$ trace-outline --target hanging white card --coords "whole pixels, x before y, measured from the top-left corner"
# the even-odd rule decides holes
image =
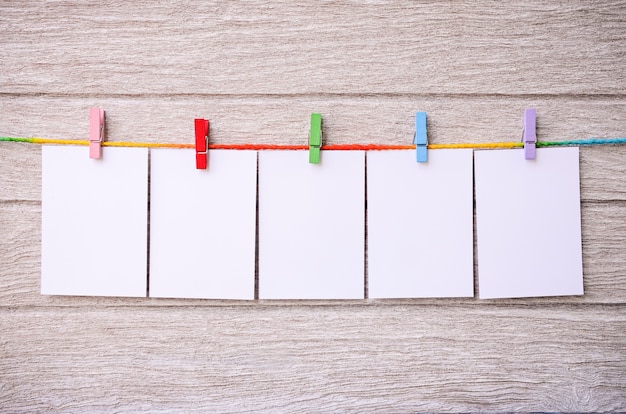
[[[42,250],[41,293],[50,295],[113,296],[125,296],[146,297],[147,284],[148,149],[140,148],[105,148],[101,159],[90,159],[86,147],[66,146],[43,146],[42,151]]]
[[[367,153],[368,293],[370,298],[463,297],[473,297],[473,167],[472,149],[429,151],[427,163],[415,162],[415,151],[372,151]]]
[[[254,299],[255,277],[256,187],[256,151],[210,150],[208,156],[208,168],[204,170],[195,169],[194,152],[174,149],[158,149],[151,152],[150,269],[150,297],[232,299]]]
[[[259,299],[362,299],[364,295],[364,153],[360,151],[327,151],[322,153],[321,164],[309,164],[307,151],[261,151],[259,155]]]
[[[577,147],[565,148],[538,148],[535,160],[525,160],[522,150],[495,150],[475,152],[476,207],[479,292],[480,298],[495,298],[582,295],[583,291],[579,176],[579,151]]]

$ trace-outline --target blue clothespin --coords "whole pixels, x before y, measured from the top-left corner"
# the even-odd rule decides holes
[[[427,154],[427,143],[426,116],[426,112],[416,112],[415,119],[415,133],[413,142],[416,146],[416,156],[417,162],[427,162],[428,157]]]
[[[536,109],[532,108],[524,110],[523,121],[523,136],[522,140],[524,144],[525,159],[530,160],[536,159],[536,140],[537,142],[536,133]]]

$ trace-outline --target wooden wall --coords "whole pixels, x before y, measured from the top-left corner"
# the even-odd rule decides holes
[[[325,143],[409,144],[412,140],[414,111],[427,111],[431,143],[519,141],[523,108],[537,107],[539,141],[626,136],[626,1],[437,2],[433,1],[212,2],[176,1],[4,1],[0,3],[0,135],[87,139],[89,107],[98,105],[107,111],[107,141],[193,142],[193,117],[210,118],[212,143],[306,143],[311,112],[323,113]],[[0,412],[158,412],[405,412],[428,411],[626,411],[626,145],[581,148],[581,183],[585,296],[575,297],[484,301],[471,299],[338,301],[334,302],[260,301],[249,302],[63,297],[40,296],[41,148],[33,144],[0,143]],[[519,253],[532,257],[532,246]]]

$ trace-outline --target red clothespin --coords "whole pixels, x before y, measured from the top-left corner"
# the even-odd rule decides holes
[[[524,147],[525,159],[530,160],[536,159],[536,140],[537,142],[536,133],[536,109],[532,108],[524,110],[523,121],[523,139]]]
[[[100,108],[90,108],[90,127],[89,150],[89,157],[93,159],[97,159],[101,158],[101,146],[104,139],[105,111]]]
[[[207,169],[208,140],[209,136],[209,121],[204,119],[194,119],[195,131],[195,138],[196,160],[196,169]]]

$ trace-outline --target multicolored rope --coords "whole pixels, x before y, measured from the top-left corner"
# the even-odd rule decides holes
[[[540,141],[536,142],[536,147],[570,146],[609,145],[626,144],[626,138],[589,138],[589,139],[558,141]],[[208,149],[245,150],[309,150],[308,145],[247,144],[210,144]],[[428,149],[457,149],[461,148],[482,149],[514,148],[523,147],[523,142],[494,142],[492,143],[470,143],[448,144],[429,144]],[[323,146],[323,150],[400,150],[415,149],[415,145],[389,145],[367,144],[330,144]],[[0,137],[0,142],[18,142],[40,144],[75,145],[89,146],[89,140],[75,140],[40,138]],[[160,143],[138,142],[122,142],[106,141],[101,144],[106,147],[132,147],[155,148],[195,148],[195,144]]]

